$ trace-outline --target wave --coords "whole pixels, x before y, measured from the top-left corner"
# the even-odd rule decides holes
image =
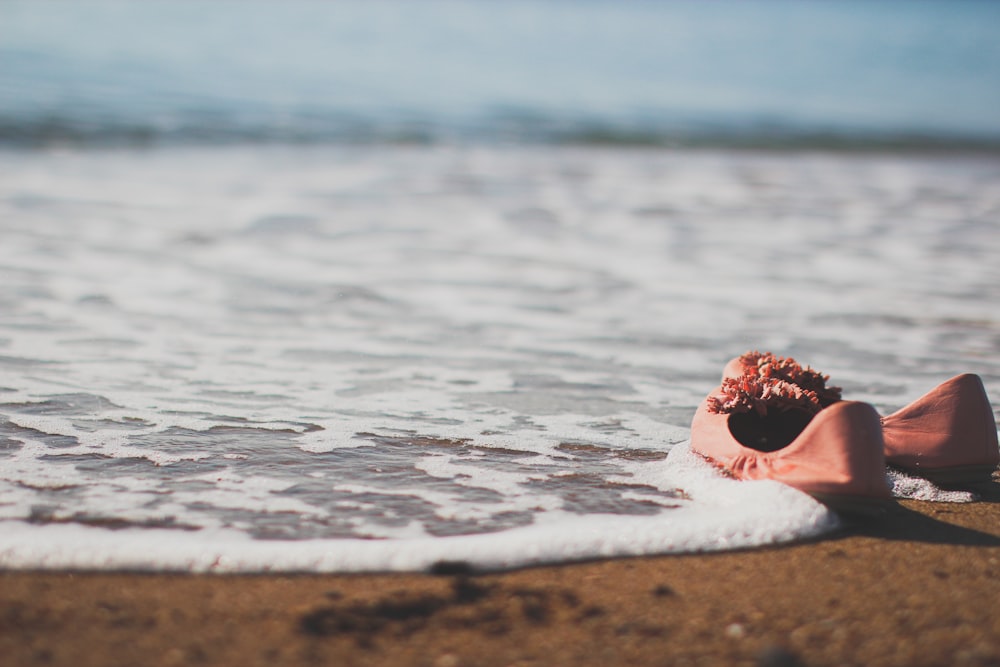
[[[772,120],[725,119],[721,120],[660,119],[572,118],[526,113],[495,114],[473,119],[436,119],[421,117],[374,117],[338,113],[285,115],[275,118],[236,118],[211,111],[161,119],[91,117],[63,114],[36,116],[0,115],[0,147],[30,149],[65,146],[82,148],[180,146],[214,146],[268,144],[301,145],[435,145],[462,144],[596,146],[650,148],[714,148],[799,150],[884,151],[933,151],[1000,154],[1000,135],[913,128],[881,128],[798,123]]]

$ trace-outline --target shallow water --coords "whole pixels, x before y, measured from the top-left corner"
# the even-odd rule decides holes
[[[513,147],[350,148],[342,147],[0,152],[0,520],[0,564],[19,567],[130,567],[188,569],[416,569],[453,558],[490,568],[596,556],[735,548],[798,539],[834,528],[837,518],[807,497],[778,484],[725,481],[686,452],[687,425],[727,359],[748,349],[772,349],[831,374],[848,396],[890,411],[958,372],[980,372],[991,396],[1000,396],[1000,162],[990,158]]]

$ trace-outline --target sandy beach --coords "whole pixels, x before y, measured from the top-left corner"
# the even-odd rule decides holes
[[[432,667],[531,665],[999,665],[1000,654],[1000,482],[984,487],[981,502],[963,505],[904,501],[880,517],[854,521],[839,534],[813,543],[741,552],[589,562],[492,574],[225,576],[117,573],[7,572],[0,574],[0,652],[6,665],[425,665]]]

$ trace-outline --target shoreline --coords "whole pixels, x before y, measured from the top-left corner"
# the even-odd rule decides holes
[[[304,665],[308,664],[457,666],[464,665],[724,665],[1000,665],[1000,526],[1000,481],[981,488],[982,500],[970,505],[903,501],[879,517],[851,522],[842,532],[813,542],[745,551],[592,561],[477,575],[381,574],[202,575],[141,573],[0,571],[0,652],[15,665]]]

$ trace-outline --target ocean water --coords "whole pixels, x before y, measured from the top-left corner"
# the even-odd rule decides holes
[[[1000,161],[995,150],[997,47],[983,37],[993,4],[856,4],[762,5],[763,10],[677,3],[421,3],[422,13],[395,3],[258,3],[235,15],[229,3],[3,3],[0,19],[0,567],[248,571],[422,570],[453,560],[487,570],[586,558],[747,548],[814,537],[838,528],[838,517],[805,495],[775,482],[734,482],[687,451],[689,420],[728,359],[749,349],[771,349],[829,373],[846,395],[890,412],[960,371],[978,372],[992,397],[1000,395]],[[973,498],[897,474],[890,480],[898,496],[963,502]],[[801,63],[770,72],[791,48],[804,49]]]
[[[237,4],[184,0],[49,2],[6,0],[0,3],[0,145],[140,145],[266,142],[397,143],[483,142],[564,144],[949,147],[1000,150],[1000,46],[995,36],[1000,6],[990,1],[845,2],[677,2],[582,0],[330,2],[251,0]]]
[[[11,567],[161,567],[185,569],[420,569],[448,557],[492,568],[596,556],[746,547],[808,537],[836,527],[836,517],[803,494],[775,484],[724,480],[686,451],[687,425],[728,358],[749,348],[776,349],[832,374],[848,395],[891,410],[959,371],[979,371],[993,396],[1000,394],[1000,333],[995,315],[1000,281],[1000,163],[979,159],[518,148],[369,148],[344,150],[281,148],[5,153],[0,161],[0,217],[3,221],[0,375],[0,562]]]

